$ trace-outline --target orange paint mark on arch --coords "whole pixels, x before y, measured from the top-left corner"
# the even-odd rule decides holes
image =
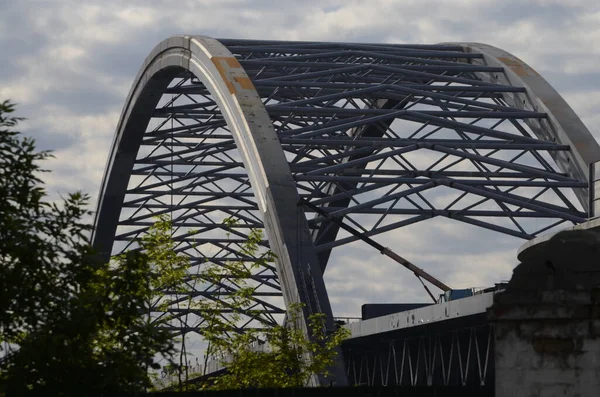
[[[232,95],[237,93],[238,89],[249,90],[255,90],[254,86],[251,80],[247,77],[243,68],[237,59],[233,57],[213,57],[211,60],[217,69]]]
[[[514,72],[521,77],[530,76],[534,76],[538,75],[538,73],[518,59],[514,58],[504,57],[499,57],[498,60],[508,66]]]

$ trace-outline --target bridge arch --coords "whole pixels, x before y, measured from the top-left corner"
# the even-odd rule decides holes
[[[588,163],[600,160],[600,147],[581,121],[553,88],[523,62],[499,49],[481,44],[398,45],[382,44],[217,40],[203,36],[176,36],[159,43],[147,57],[129,93],[116,132],[101,188],[92,243],[106,258],[116,250],[114,242],[130,243],[148,228],[151,215],[171,212],[182,252],[223,264],[252,226],[266,229],[268,246],[278,255],[277,268],[259,270],[252,280],[267,290],[256,294],[256,304],[264,313],[247,321],[272,322],[292,303],[305,303],[305,317],[318,311],[327,314],[331,328],[333,314],[322,276],[332,249],[356,240],[355,236],[341,235],[334,217],[358,228],[364,235],[373,236],[439,216],[527,239],[564,224],[578,224],[588,219]],[[199,227],[206,251],[192,249],[184,231]],[[221,216],[240,216],[243,224],[227,238]],[[298,204],[301,198],[328,212],[327,218]],[[217,297],[222,291],[204,285],[198,295]],[[201,330],[201,320],[176,328],[183,332]],[[437,200],[440,192],[455,194],[442,204]],[[364,216],[377,217],[363,225]],[[272,299],[284,299],[285,305],[275,303]]]

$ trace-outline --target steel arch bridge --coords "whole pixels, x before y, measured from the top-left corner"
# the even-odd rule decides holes
[[[590,164],[600,159],[600,147],[576,114],[541,76],[515,56],[489,45],[470,43],[411,45],[241,40],[217,40],[203,36],[177,36],[161,42],[149,53],[130,90],[118,125],[101,188],[92,243],[106,258],[129,247],[153,222],[154,215],[170,214],[178,252],[191,256],[192,273],[208,262],[226,267],[229,260],[240,259],[238,247],[252,229],[264,229],[268,238],[262,243],[277,255],[276,265],[256,269],[249,282],[256,287],[251,310],[239,328],[276,323],[291,303],[304,303],[304,317],[316,312],[326,313],[331,328],[333,315],[323,278],[332,250],[359,239],[339,228],[342,222],[371,237],[439,216],[528,240],[551,229],[583,222],[589,217],[588,181]],[[172,326],[175,332],[202,332],[202,320],[192,310],[175,303],[166,310],[175,316]],[[218,299],[238,288],[234,279],[221,285],[193,285],[192,296]],[[240,221],[227,233],[226,217],[235,217]],[[250,263],[256,258],[242,257]]]

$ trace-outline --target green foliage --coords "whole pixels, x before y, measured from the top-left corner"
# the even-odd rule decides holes
[[[166,365],[167,373],[179,373],[179,381],[170,387],[179,390],[194,388],[205,390],[223,390],[230,389],[304,387],[314,374],[328,375],[328,369],[334,365],[337,349],[350,332],[343,328],[329,334],[325,333],[324,314],[312,315],[308,324],[314,339],[309,340],[300,326],[302,307],[297,305],[288,309],[288,322],[286,326],[273,326],[239,329],[247,316],[259,314],[251,309],[253,304],[251,297],[255,287],[248,282],[255,271],[273,262],[276,258],[272,251],[261,249],[262,234],[261,230],[251,230],[245,242],[239,245],[237,252],[239,260],[220,265],[206,262],[198,274],[190,274],[185,271],[188,263],[184,256],[179,257],[175,254],[169,218],[164,216],[159,218],[142,242],[142,248],[156,268],[164,269],[168,286],[157,284],[155,288],[181,292],[189,298],[182,303],[201,317],[203,322],[202,337],[209,344],[205,353],[205,369],[209,358],[220,358],[228,373],[201,383],[189,385],[183,359],[178,365]],[[188,290],[176,287],[184,278],[187,284],[198,281],[214,287],[210,290],[220,299],[201,298],[192,300]],[[239,225],[235,218],[225,218],[223,222],[229,230]],[[174,301],[167,299],[157,309],[166,310]],[[255,348],[260,340],[267,348],[259,351]],[[177,296],[175,301],[182,302]]]
[[[247,388],[274,388],[305,387],[314,374],[329,376],[328,368],[334,365],[338,348],[343,340],[349,336],[349,331],[343,328],[338,329],[329,335],[324,332],[324,323],[325,319],[323,314],[317,314],[309,317],[309,325],[314,336],[313,340],[308,339],[301,328],[294,325],[298,323],[301,310],[300,305],[288,309],[289,326],[277,326],[265,329],[259,332],[249,332],[226,339],[227,343],[226,352],[231,359],[224,363],[227,367],[227,373],[220,377],[215,378],[212,383],[203,388],[221,390]],[[250,343],[263,338],[267,342],[267,348],[262,351],[257,351],[250,348]]]
[[[13,117],[14,105],[6,101],[0,105],[0,238],[0,394],[19,395],[29,392],[41,395],[86,395],[91,389],[96,392],[141,391],[150,386],[149,368],[158,367],[153,358],[159,353],[169,357],[174,351],[171,336],[149,323],[144,315],[155,292],[155,284],[150,271],[152,264],[143,252],[133,251],[119,258],[110,265],[98,262],[89,245],[90,226],[86,221],[90,213],[85,208],[90,198],[80,193],[69,194],[61,203],[48,202],[39,175],[43,171],[38,163],[51,155],[47,152],[38,152],[32,139],[22,137],[13,129],[21,119]]]
[[[254,229],[250,232],[246,241],[240,245],[238,252],[239,260],[228,262],[225,267],[207,262],[196,277],[215,286],[223,286],[229,283],[235,284],[237,289],[230,289],[217,300],[207,298],[188,302],[189,307],[199,313],[204,322],[203,337],[208,344],[206,357],[224,357],[223,363],[227,368],[226,374],[199,385],[200,389],[217,389],[304,387],[314,374],[328,375],[327,369],[334,365],[338,347],[348,335],[348,331],[341,328],[330,334],[326,334],[324,324],[325,319],[323,314],[312,315],[309,319],[309,324],[314,340],[309,340],[300,327],[302,306],[293,306],[288,312],[288,326],[268,326],[261,328],[246,328],[243,333],[238,327],[243,318],[242,313],[251,316],[258,314],[251,309],[253,302],[251,298],[255,288],[247,282],[255,270],[262,268],[276,259],[272,251],[260,249],[260,243],[263,238],[262,231]],[[231,229],[238,224],[234,218],[227,218],[223,222]],[[260,351],[252,348],[259,341],[266,342],[267,349]],[[165,230],[161,229],[164,234],[161,241],[170,239]],[[230,315],[226,317],[221,313],[226,310],[232,311]],[[245,261],[246,257],[253,257],[254,261]]]
[[[90,197],[74,192],[58,203],[48,202],[39,174],[45,172],[38,163],[50,157],[50,153],[36,150],[34,141],[13,130],[22,119],[11,116],[15,106],[6,100],[0,106],[0,394],[20,395],[30,392],[41,395],[86,395],[90,391],[107,393],[144,391],[152,386],[149,370],[158,368],[156,357],[166,357],[179,374],[179,388],[183,388],[185,365],[185,334],[177,365],[172,359],[175,353],[174,338],[162,327],[171,317],[151,315],[174,306],[191,309],[203,317],[204,337],[209,344],[206,356],[229,357],[227,375],[200,386],[209,389],[304,386],[312,374],[324,374],[335,359],[336,348],[347,335],[344,329],[325,335],[322,315],[311,316],[308,326],[312,329],[313,341],[308,340],[299,326],[301,307],[293,307],[289,313],[289,325],[241,331],[242,313],[253,316],[251,297],[255,287],[247,283],[254,271],[276,260],[274,254],[259,245],[263,237],[261,230],[252,230],[246,242],[239,246],[238,259],[223,266],[207,263],[199,273],[190,275],[188,257],[177,254],[170,219],[165,216],[159,218],[140,241],[139,248],[113,258],[109,263],[102,263],[90,248],[87,204]],[[190,292],[198,283],[215,286],[220,299],[192,299]],[[267,342],[269,349],[259,353],[249,347],[259,340]],[[224,221],[230,229],[236,227],[237,220],[229,218]],[[232,313],[223,317],[225,309]]]
[[[154,329],[161,329],[171,320],[172,316],[164,315],[168,308],[174,304],[181,309],[181,303],[191,302],[191,295],[187,294],[187,298],[182,299],[179,295],[190,291],[194,283],[187,283],[188,279],[189,260],[187,256],[177,254],[176,245],[172,237],[172,224],[169,216],[163,215],[156,218],[155,222],[141,239],[139,251],[144,253],[149,265],[148,274],[148,283],[149,289],[145,309],[147,326]],[[187,366],[184,365],[186,356],[185,343],[185,338],[183,338],[179,352],[179,364],[174,363],[170,354],[164,355],[168,360],[168,367],[177,372],[179,377],[179,387],[183,385],[183,372],[187,373]],[[116,261],[122,261],[126,253],[115,258]],[[152,313],[163,313],[157,317],[153,317]]]

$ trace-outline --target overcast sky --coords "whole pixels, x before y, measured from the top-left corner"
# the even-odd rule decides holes
[[[432,43],[456,41],[482,42],[500,47],[523,59],[546,78],[566,99],[596,137],[600,135],[600,2],[589,0],[488,1],[484,0],[204,0],[193,1],[41,0],[0,0],[0,100],[9,98],[19,104],[19,115],[29,118],[22,129],[36,138],[41,148],[54,150],[55,158],[48,164],[54,173],[45,176],[48,190],[53,194],[82,190],[91,194],[95,204],[113,133],[128,90],[145,56],[160,40],[175,34],[200,34],[214,37],[267,39],[407,43]],[[421,223],[396,233],[380,237],[379,242],[398,248],[398,252],[454,287],[485,286],[510,277],[520,240],[441,219]],[[341,252],[335,252],[325,278],[336,315],[358,315],[363,302],[427,301],[422,288],[411,275],[363,244],[355,244]]]

